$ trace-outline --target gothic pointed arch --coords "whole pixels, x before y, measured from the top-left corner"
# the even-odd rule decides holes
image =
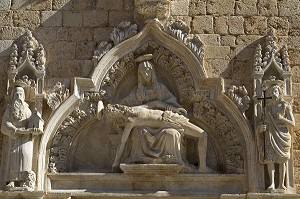
[[[132,79],[136,79],[136,64],[134,60],[141,55],[149,53],[153,55],[152,61],[156,68],[158,79],[177,97],[178,101],[188,111],[191,122],[207,131],[211,143],[210,147],[216,159],[218,172],[228,175],[237,175],[238,182],[247,191],[255,190],[255,175],[251,175],[255,169],[255,162],[254,141],[249,123],[233,100],[240,97],[234,92],[231,99],[224,94],[224,84],[222,79],[208,78],[203,63],[203,44],[197,36],[191,35],[189,27],[180,21],[166,20],[165,24],[158,20],[149,20],[139,32],[138,25],[127,22],[123,22],[113,30],[110,41],[100,43],[95,52],[93,59],[95,68],[89,79],[75,78],[73,92],[68,99],[60,100],[55,104],[53,112],[45,129],[45,134],[42,139],[39,154],[40,167],[38,173],[38,184],[39,190],[48,190],[52,181],[59,179],[58,173],[81,172],[80,165],[76,159],[75,155],[81,152],[78,146],[83,146],[82,141],[88,139],[90,129],[105,129],[105,122],[99,124],[96,119],[97,103],[100,99],[113,103],[117,103],[119,99],[126,95],[135,83]],[[105,135],[109,141],[110,153],[114,154],[115,147],[113,143],[119,143],[118,136]],[[108,172],[109,164],[104,164],[102,172]],[[107,128],[112,128],[106,124]]]

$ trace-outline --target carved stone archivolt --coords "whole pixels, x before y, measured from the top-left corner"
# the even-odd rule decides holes
[[[100,94],[95,92],[85,92],[84,96],[79,105],[75,109],[62,123],[56,133],[54,137],[51,145],[49,162],[48,169],[49,173],[63,172],[67,172],[68,170],[69,153],[71,148],[74,136],[78,133],[79,129],[83,126],[89,121],[96,118],[97,110],[97,106],[100,99]]]
[[[194,102],[193,107],[193,116],[198,120],[206,124],[212,128],[218,138],[220,142],[223,154],[222,155],[225,160],[225,173],[233,173],[238,174],[245,173],[245,169],[244,167],[246,158],[243,147],[240,143],[243,143],[242,139],[235,128],[234,124],[230,121],[229,117],[224,114],[221,110],[211,103],[209,91],[201,91],[201,96],[202,100]]]

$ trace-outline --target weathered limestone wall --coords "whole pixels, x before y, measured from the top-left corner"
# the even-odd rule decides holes
[[[205,67],[210,77],[224,77],[227,83],[232,83],[236,85],[245,85],[248,91],[252,91],[252,65],[254,52],[258,43],[263,43],[263,38],[269,27],[275,28],[278,39],[278,47],[281,48],[283,44],[287,43],[290,57],[290,63],[293,73],[293,92],[295,96],[294,109],[297,126],[294,130],[294,162],[296,183],[300,186],[300,74],[300,13],[299,0],[172,0],[172,16],[182,20],[190,25],[193,34],[198,34],[205,45]],[[4,112],[6,84],[7,77],[6,72],[9,65],[9,56],[11,44],[24,33],[26,27],[31,29],[35,38],[44,45],[47,55],[47,79],[60,78],[70,79],[75,76],[87,77],[93,69],[92,54],[98,42],[108,40],[112,29],[124,20],[134,21],[133,16],[133,0],[0,0],[0,113],[1,118]],[[0,135],[0,144],[2,139],[2,135]]]

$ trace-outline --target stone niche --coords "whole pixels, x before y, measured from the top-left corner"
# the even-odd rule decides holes
[[[74,77],[71,91],[59,82],[52,88],[38,88],[36,94],[41,103],[47,101],[47,107],[42,107],[45,123],[42,134],[37,141],[37,150],[33,150],[34,162],[33,171],[36,175],[34,190],[10,192],[4,191],[0,195],[15,197],[19,195],[25,198],[94,198],[117,197],[154,197],[162,196],[184,198],[190,196],[216,198],[230,194],[245,194],[265,191],[267,183],[264,167],[260,165],[254,130],[245,115],[250,99],[244,86],[232,86],[225,92],[223,78],[208,78],[203,63],[204,52],[202,43],[198,36],[190,34],[190,28],[183,21],[175,21],[170,18],[170,0],[135,0],[135,24],[125,21],[113,29],[109,41],[101,42],[94,52],[93,60],[95,69],[89,78]],[[262,58],[259,47],[255,56],[255,85],[259,85],[255,98],[255,128],[259,125],[262,103],[256,98],[262,96],[262,83],[268,78],[260,76],[264,73],[276,75],[287,74],[271,68],[277,66],[274,61],[281,62],[271,53],[277,50],[272,48],[270,57]],[[290,86],[289,75],[284,79],[286,87]],[[291,95],[290,88],[283,94]],[[38,85],[44,85],[42,79]],[[15,57],[12,52],[12,62]],[[41,47],[42,55],[45,51]]]

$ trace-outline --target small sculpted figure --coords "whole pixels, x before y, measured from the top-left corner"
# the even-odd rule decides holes
[[[188,165],[182,147],[182,142],[184,135],[191,135],[198,140],[198,149],[199,166],[198,171],[204,173],[212,171],[206,165],[207,135],[202,129],[190,123],[186,117],[187,111],[181,105],[177,103],[176,97],[161,83],[157,79],[153,65],[150,61],[153,55],[149,54],[140,57],[135,60],[138,62],[138,84],[121,102],[122,105],[117,104],[106,107],[106,112],[110,112],[111,117],[122,117],[125,121],[125,127],[122,136],[122,140],[117,152],[113,166],[113,169],[119,167],[122,157],[124,160],[124,153],[125,145],[130,144],[130,151],[129,155],[124,162],[132,164],[156,164],[160,163],[167,164],[175,164]],[[128,143],[129,137],[132,142]]]
[[[35,126],[29,127],[29,125],[36,122],[30,120],[34,120],[38,119],[33,117],[32,111],[29,109],[29,105],[25,101],[25,93],[23,87],[15,87],[12,96],[12,101],[11,105],[7,108],[2,119],[1,132],[7,136],[8,136],[8,150],[9,150],[7,159],[9,164],[6,182],[7,182],[6,190],[22,190],[33,191],[35,184],[35,174],[32,170],[33,146],[33,137],[43,132],[39,129],[33,127]]]
[[[263,140],[259,140],[259,148],[262,150],[259,150],[260,159],[263,164],[267,164],[268,173],[270,181],[270,185],[267,190],[271,190],[275,189],[275,163],[279,164],[279,184],[278,189],[286,189],[285,182],[287,167],[287,162],[290,158],[291,138],[288,128],[289,127],[295,126],[295,120],[292,111],[291,105],[283,99],[283,93],[281,87],[283,85],[283,81],[272,79],[266,81],[267,94],[272,98],[267,101],[265,109],[265,122],[259,125],[256,131],[258,135],[262,135]]]

